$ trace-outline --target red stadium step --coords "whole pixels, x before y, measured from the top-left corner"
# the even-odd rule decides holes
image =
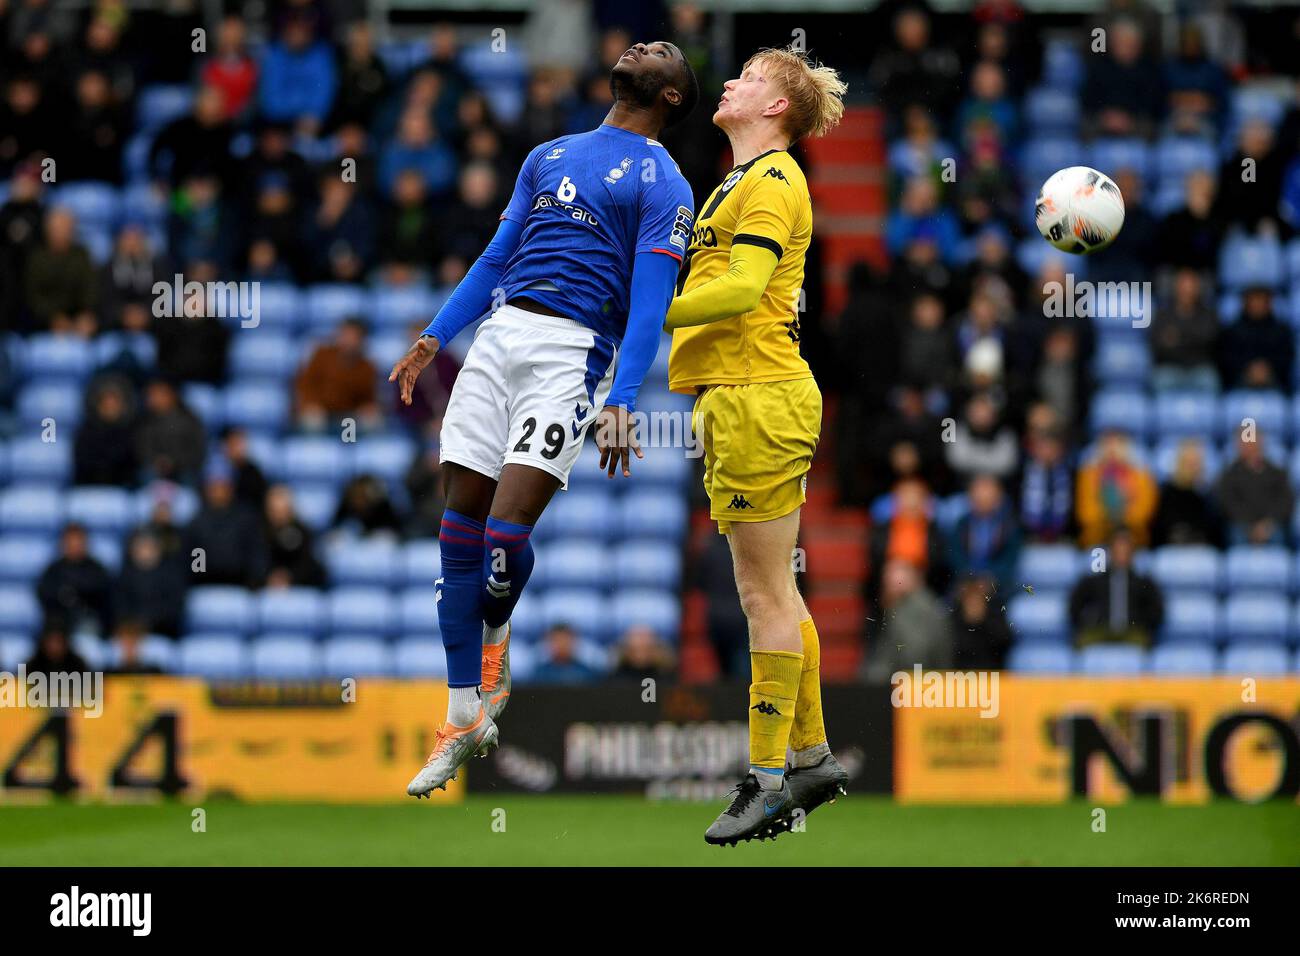
[[[815,594],[809,597],[806,602],[817,626],[819,634],[831,640],[844,639],[858,640],[864,631],[866,620],[866,602],[859,593],[848,590],[829,594]]]
[[[868,554],[867,542],[864,537],[845,537],[837,539],[828,539],[815,536],[804,545],[807,559],[807,572],[809,579],[819,586],[829,583],[852,583],[859,584],[865,579]]]

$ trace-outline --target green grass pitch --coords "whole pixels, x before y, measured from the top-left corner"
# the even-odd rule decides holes
[[[0,866],[193,865],[959,865],[1272,865],[1300,865],[1300,811],[1285,802],[1251,805],[1224,802],[1185,808],[1138,800],[1106,808],[1106,833],[1092,831],[1093,804],[1079,801],[1055,806],[900,806],[885,798],[850,796],[809,816],[805,832],[731,848],[708,847],[701,836],[721,806],[696,803],[649,802],[637,797],[475,796],[458,805],[343,806],[205,801],[207,833],[191,832],[191,804],[103,805],[60,803],[37,806],[0,806]],[[505,832],[492,831],[497,809],[504,810]]]

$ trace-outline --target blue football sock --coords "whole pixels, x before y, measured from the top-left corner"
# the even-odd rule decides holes
[[[534,553],[529,538],[533,527],[509,522],[490,516],[486,524],[481,569],[483,587],[482,610],[483,621],[490,627],[500,627],[508,621],[534,567]]]
[[[441,556],[442,582],[437,601],[437,610],[447,663],[449,687],[476,687],[480,684],[482,645],[481,597],[484,524],[449,509],[443,514],[439,537]]]

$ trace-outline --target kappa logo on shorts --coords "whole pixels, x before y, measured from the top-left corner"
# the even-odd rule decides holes
[[[747,500],[743,494],[734,494],[728,506],[728,509],[745,510],[754,506]]]

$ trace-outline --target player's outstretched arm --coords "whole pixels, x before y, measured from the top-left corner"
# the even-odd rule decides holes
[[[503,219],[495,235],[483,253],[474,263],[430,324],[402,358],[394,365],[388,380],[398,382],[403,404],[411,405],[414,385],[421,371],[429,365],[439,348],[469,324],[489,310],[507,264],[517,248],[523,226],[512,219]]]
[[[620,465],[624,477],[630,477],[630,459],[632,454],[643,458],[631,420],[640,386],[657,353],[661,336],[660,330],[672,295],[679,264],[674,256],[660,252],[638,252],[635,257],[632,276],[629,316],[615,378],[605,405],[595,423],[597,445],[601,453],[600,466],[611,479]]]
[[[668,312],[664,328],[668,331],[707,324],[749,312],[757,307],[778,263],[777,253],[767,246],[748,243],[737,243],[732,246],[727,272],[675,298]]]

